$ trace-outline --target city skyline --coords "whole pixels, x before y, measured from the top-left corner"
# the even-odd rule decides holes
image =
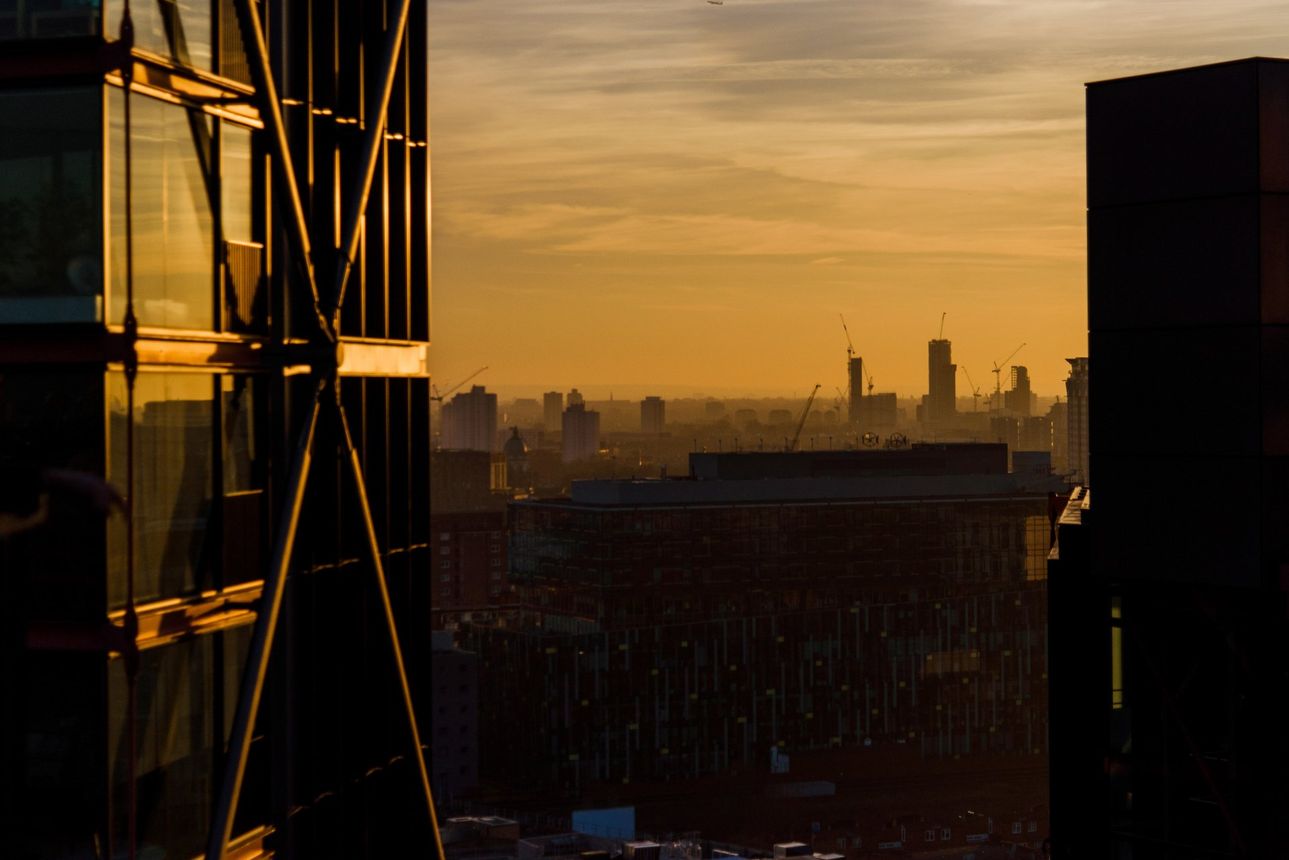
[[[713,393],[786,394],[845,384],[845,340],[836,313],[845,313],[856,348],[881,391],[924,394],[926,342],[936,337],[942,312],[956,359],[984,389],[994,363],[1026,341],[1015,362],[1028,366],[1036,392],[1060,393],[1071,356],[1086,355],[1083,127],[1083,82],[1249,55],[1278,53],[1275,32],[1289,21],[1289,10],[1266,2],[1228,4],[947,2],[883,4],[664,1],[640,4],[530,3],[497,17],[494,7],[436,1],[431,8],[431,111],[437,133],[434,163],[436,332],[433,368],[440,389],[485,364],[490,388],[580,385],[589,390],[635,387],[666,395],[693,388]]]

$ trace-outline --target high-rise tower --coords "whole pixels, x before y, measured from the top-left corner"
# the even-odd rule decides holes
[[[862,410],[861,406],[864,388],[863,358],[856,356],[848,357],[848,420],[852,423],[857,421]]]
[[[1289,61],[1254,59],[1089,84],[1087,92],[1089,358],[1085,368],[1096,378],[1090,444],[1098,478],[1092,491],[1072,499],[1060,521],[1049,581],[1052,842],[1055,857],[1289,857],[1284,821],[1289,755],[1283,732],[1289,704],[1289,315]],[[1170,425],[1179,404],[1221,391],[1222,419],[1214,428]],[[1070,381],[1086,378],[1076,358]],[[1076,384],[1070,385],[1070,413],[1076,413]]]
[[[953,418],[956,414],[956,365],[952,363],[951,352],[951,342],[946,339],[932,339],[928,345],[928,393],[924,416],[926,421],[931,423],[945,421]]]

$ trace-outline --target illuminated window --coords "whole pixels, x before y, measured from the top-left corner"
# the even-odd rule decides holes
[[[214,223],[211,210],[213,177],[207,177],[198,154],[198,145],[209,145],[210,127],[204,115],[155,99],[131,96],[131,146],[134,259],[133,264],[135,313],[141,325],[208,330],[214,329]],[[111,202],[111,293],[109,321],[118,324],[124,320],[126,301],[125,147],[124,94],[119,88],[109,89]]]
[[[1111,709],[1120,710],[1124,704],[1123,678],[1122,631],[1122,613],[1120,597],[1112,597],[1111,610]]]

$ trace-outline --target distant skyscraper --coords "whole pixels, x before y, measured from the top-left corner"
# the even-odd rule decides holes
[[[560,430],[562,425],[562,414],[564,406],[563,393],[556,391],[543,393],[543,406],[544,428],[546,432],[555,432]]]
[[[1004,394],[1004,407],[1019,417],[1028,417],[1031,412],[1031,388],[1027,366],[1011,366],[1011,389]]]
[[[641,401],[641,432],[649,434],[662,434],[665,424],[665,401],[659,396],[650,396]]]
[[[584,404],[584,397],[575,387],[567,394],[567,404],[570,408],[575,405],[579,405]]]
[[[850,422],[854,423],[859,420],[864,387],[863,358],[855,356],[848,359],[848,410],[847,417]]]
[[[563,462],[568,463],[593,459],[597,454],[599,447],[600,413],[586,410],[584,403],[579,402],[568,407],[562,415],[562,443],[561,458]]]
[[[933,423],[952,419],[956,414],[956,365],[952,363],[951,350],[951,341],[944,339],[932,339],[928,345],[928,393],[924,417],[927,422]]]
[[[1069,470],[1068,421],[1068,403],[1059,400],[1050,407],[1047,417],[1051,428],[1052,440],[1051,444],[1053,469],[1058,474],[1068,474]]]
[[[1066,437],[1068,468],[1074,481],[1090,486],[1089,427],[1089,359],[1085,357],[1067,359],[1071,366],[1071,374],[1066,381],[1066,387],[1068,404],[1066,409],[1067,425]]]
[[[451,401],[444,403],[441,412],[442,429],[441,446],[446,449],[492,451],[496,445],[497,425],[497,396],[486,392],[484,386],[473,386],[469,392],[455,395]]]

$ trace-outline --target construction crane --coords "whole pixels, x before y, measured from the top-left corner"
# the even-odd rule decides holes
[[[942,317],[939,332],[938,339],[943,340],[943,331],[945,320],[947,316],[947,312],[942,312]]]
[[[816,384],[813,389],[807,400],[794,434],[786,450],[790,452],[796,450],[797,445],[812,404],[818,391],[821,387],[821,384]]]
[[[960,366],[967,378],[972,391],[973,401],[973,412],[978,411],[978,402],[981,395],[981,389],[975,385],[965,365]]]
[[[441,402],[447,397],[477,376],[481,373],[489,369],[486,365],[478,369],[445,391],[440,393],[436,387],[432,385],[431,400]]]
[[[994,362],[993,372],[996,378],[996,383],[994,397],[993,408],[998,409],[1001,402],[1001,370],[1003,366],[1024,348],[1027,344],[1023,342],[1010,354],[1000,362]]]
[[[839,315],[847,341],[848,347],[847,349],[848,359],[853,358],[854,354],[853,343],[851,340],[843,315],[839,313]]]

